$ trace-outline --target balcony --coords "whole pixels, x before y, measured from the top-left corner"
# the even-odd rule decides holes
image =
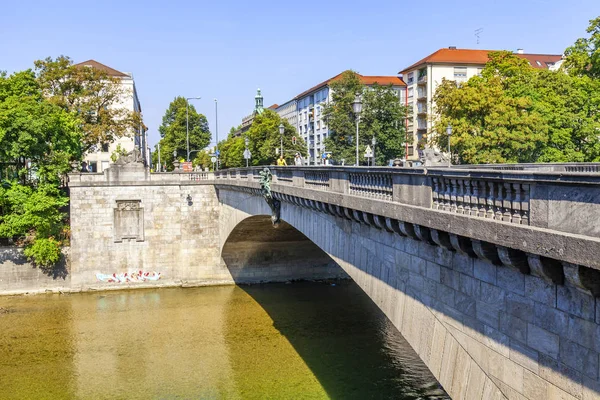
[[[420,101],[427,100],[427,95],[425,91],[421,92],[418,92],[417,95],[417,100]]]
[[[417,115],[420,116],[425,116],[427,113],[427,106],[421,103],[421,104],[418,105],[421,106],[417,108]]]
[[[417,83],[419,85],[426,85],[427,83],[427,75],[425,75],[418,78]]]

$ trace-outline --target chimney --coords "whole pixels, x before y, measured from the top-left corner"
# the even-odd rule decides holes
[[[524,50],[522,48],[518,48],[520,49],[517,49],[517,54],[524,54]]]
[[[456,46],[449,46],[449,49],[454,50],[456,50]]]

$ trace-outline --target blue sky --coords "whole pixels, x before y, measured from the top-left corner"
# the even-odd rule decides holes
[[[364,74],[379,75],[396,75],[400,70],[441,47],[508,49],[524,48],[526,52],[559,54],[579,37],[585,36],[589,20],[600,15],[600,2],[596,0],[577,0],[569,2],[550,0],[505,0],[405,2],[379,1],[260,1],[256,2],[230,1],[150,0],[86,2],[69,0],[54,2],[32,0],[26,2],[8,1],[0,7],[0,69],[10,72],[30,68],[34,60],[49,56],[68,55],[76,62],[93,59],[119,70],[133,73],[152,145],[159,139],[158,128],[165,110],[174,96],[203,97],[194,103],[198,111],[206,115],[214,133],[214,97],[219,100],[219,135],[221,139],[252,110],[256,89],[261,87],[266,105],[285,102],[304,90],[349,68]],[[480,44],[476,44],[474,30],[483,28]]]

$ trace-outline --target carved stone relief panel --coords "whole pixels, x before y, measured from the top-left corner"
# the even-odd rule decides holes
[[[143,209],[141,206],[141,200],[116,200],[116,208],[114,208],[114,241],[117,242],[129,241],[134,240],[139,242],[144,241],[144,222]]]

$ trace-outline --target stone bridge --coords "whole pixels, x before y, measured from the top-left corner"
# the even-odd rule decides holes
[[[272,195],[280,203],[278,228],[271,225],[271,211],[261,193],[258,168],[202,173],[150,174],[134,163],[106,170],[104,174],[70,174],[72,243],[70,280],[73,290],[210,284],[350,276],[376,303],[408,341],[453,399],[596,399],[600,397],[600,270],[600,165],[589,164],[486,166],[475,168],[273,168]]]

